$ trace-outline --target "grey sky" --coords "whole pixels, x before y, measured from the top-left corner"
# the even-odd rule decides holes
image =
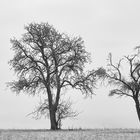
[[[19,39],[24,32],[24,25],[25,25],[31,22],[47,22],[57,28],[60,32],[64,32],[70,35],[79,36],[79,35],[84,39],[87,51],[91,52],[93,62],[90,66],[90,68],[95,68],[106,64],[107,54],[112,51],[114,57],[117,58],[132,52],[134,47],[140,44],[140,0],[0,0],[0,36],[1,42],[0,49],[1,47],[0,56],[0,128],[49,128],[49,121],[44,119],[40,120],[34,120],[30,117],[25,116],[32,111],[39,99],[39,98],[28,97],[27,95],[22,95],[17,96],[9,90],[5,90],[6,88],[5,83],[14,79],[13,72],[9,68],[7,62],[12,58],[13,54],[11,50],[10,38],[15,37]],[[134,104],[129,98],[110,98],[107,96],[109,88],[103,87],[97,90],[94,90],[98,94],[92,98],[84,99],[80,93],[75,93],[71,94],[75,103],[74,108],[82,112],[77,119],[71,120],[66,120],[64,123],[64,127],[72,127],[95,128],[99,127],[104,128],[109,127],[113,128],[120,127],[122,128],[131,127],[135,128],[139,126]],[[68,94],[69,96],[72,91],[69,91]]]

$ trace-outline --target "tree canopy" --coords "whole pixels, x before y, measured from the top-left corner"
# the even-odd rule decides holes
[[[96,70],[91,70],[87,72],[84,70],[86,62],[87,64],[90,60],[90,55],[85,49],[84,42],[81,37],[69,37],[64,33],[60,33],[52,26],[47,23],[43,23],[39,24],[35,23],[32,23],[24,27],[26,31],[19,40],[15,39],[11,39],[12,47],[15,54],[12,60],[9,61],[9,63],[14,70],[17,75],[18,79],[9,83],[9,85],[14,92],[19,93],[22,91],[31,95],[41,94],[42,93],[47,95],[48,100],[51,125],[51,129],[57,129],[56,111],[57,111],[61,94],[62,89],[69,88],[69,87],[74,88],[79,90],[86,95],[93,94],[95,86],[96,80]]]

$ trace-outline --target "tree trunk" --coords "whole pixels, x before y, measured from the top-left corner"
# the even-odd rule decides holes
[[[57,130],[58,129],[58,125],[56,121],[56,113],[54,109],[51,109],[50,112],[50,118],[51,130]]]
[[[139,121],[140,121],[140,104],[138,100],[139,99],[135,100],[136,105],[136,109]]]

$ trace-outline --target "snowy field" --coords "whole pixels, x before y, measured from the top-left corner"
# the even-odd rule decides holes
[[[140,140],[140,130],[134,129],[95,129],[91,130],[63,130],[55,132],[47,130],[46,131],[44,130],[1,130],[0,133],[0,140]]]

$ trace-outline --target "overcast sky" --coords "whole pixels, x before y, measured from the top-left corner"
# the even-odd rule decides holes
[[[13,53],[11,49],[10,38],[15,37],[19,39],[24,32],[24,26],[32,22],[47,22],[52,25],[58,30],[73,36],[81,36],[85,42],[85,44],[87,51],[91,52],[93,62],[89,68],[94,68],[106,65],[106,60],[109,52],[111,52],[116,59],[124,55],[131,54],[135,46],[140,45],[140,0],[0,0],[0,65],[0,128],[49,128],[49,121],[45,119],[35,120],[28,116],[25,116],[32,111],[39,100],[39,97],[32,97],[22,94],[17,96],[9,90],[6,87],[5,83],[12,80],[14,77],[13,72],[7,63],[13,57]],[[74,108],[82,112],[77,118],[78,119],[64,121],[63,126],[66,128],[80,128],[78,127],[87,128],[138,128],[139,124],[133,101],[128,98],[124,98],[108,97],[109,88],[105,87],[101,87],[95,90],[96,94],[97,95],[92,98],[83,99],[85,98],[78,92],[69,91],[68,93],[72,98],[74,102]]]

